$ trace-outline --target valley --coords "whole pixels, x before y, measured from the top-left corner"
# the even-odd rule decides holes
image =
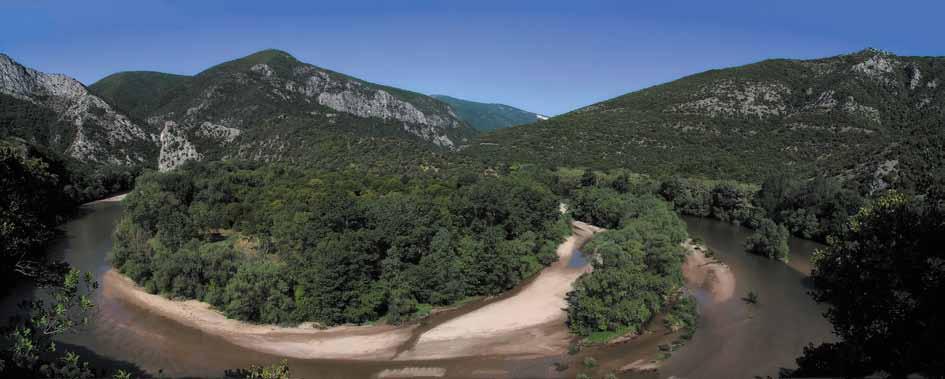
[[[941,244],[945,195],[943,142],[945,58],[902,56],[872,48],[822,59],[775,59],[688,76],[548,118],[510,106],[421,93],[374,83],[300,61],[283,50],[266,49],[186,75],[147,71],[118,71],[88,86],[68,76],[33,70],[0,53],[0,273],[10,291],[3,300],[4,315],[12,316],[0,355],[0,369],[24,377],[54,377],[52,369],[88,379],[96,369],[115,377],[259,377],[278,379],[301,377],[605,377],[787,377],[940,374],[936,302],[943,282]]]

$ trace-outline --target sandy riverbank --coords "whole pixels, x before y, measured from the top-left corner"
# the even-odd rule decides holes
[[[558,261],[543,270],[537,278],[515,295],[453,319],[422,334],[414,347],[398,356],[398,359],[435,358],[447,358],[476,355],[549,355],[565,351],[572,337],[565,325],[567,304],[565,298],[577,278],[590,270],[590,265],[579,268],[567,267],[575,250],[584,245],[600,228],[576,221],[573,225],[573,235],[557,248]]]
[[[295,358],[309,359],[313,358],[352,359],[389,359],[393,357],[398,347],[409,339],[414,326],[397,327],[391,326],[342,326],[325,329],[318,329],[310,326],[288,327],[252,324],[227,318],[208,304],[194,300],[179,301],[148,293],[128,278],[111,268],[103,277],[103,296],[117,298],[206,333],[219,336],[237,345],[261,352]]]
[[[498,354],[519,355],[558,354],[564,352],[571,337],[564,324],[566,303],[565,296],[572,284],[588,268],[569,268],[568,263],[575,248],[581,247],[599,228],[576,221],[573,228],[574,234],[558,247],[559,260],[542,271],[538,277],[514,295],[444,322],[413,339],[417,324],[402,326],[342,326],[325,329],[301,326],[297,327],[285,327],[252,324],[227,318],[208,304],[194,300],[179,301],[148,293],[114,269],[107,271],[102,280],[103,296],[116,298],[206,333],[219,336],[239,346],[271,354],[304,359],[316,358],[373,360],[404,359],[427,359]],[[418,341],[415,346],[403,346],[412,340]]]
[[[110,197],[93,201],[85,204],[86,205],[100,203],[119,202],[123,200],[128,194],[129,193],[123,193],[121,194],[115,195]]]
[[[682,267],[684,278],[690,286],[703,289],[709,293],[715,302],[722,302],[734,297],[735,286],[736,280],[730,268],[726,265],[712,258],[707,257],[705,248],[695,244],[691,239],[684,242],[684,246],[689,253]]]

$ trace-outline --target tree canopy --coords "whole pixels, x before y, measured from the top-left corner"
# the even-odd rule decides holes
[[[622,194],[613,189],[591,187],[578,190],[574,197],[574,218],[597,222],[611,229],[598,234],[582,249],[592,263],[593,272],[583,275],[575,282],[573,291],[568,294],[568,325],[573,332],[599,341],[614,336],[639,331],[674,298],[682,284],[681,267],[685,255],[680,244],[687,236],[684,224],[666,203],[652,195]]]
[[[358,171],[325,172],[282,165],[211,163],[190,165],[169,173],[143,175],[126,201],[126,212],[118,227],[112,263],[148,290],[176,297],[200,299],[215,305],[230,317],[265,323],[294,323],[312,320],[323,324],[360,323],[386,318],[390,323],[410,319],[421,305],[445,305],[473,296],[494,295],[510,288],[556,259],[555,249],[568,231],[558,210],[558,198],[544,185],[526,175],[468,175],[444,178],[365,175]]]
[[[923,199],[892,192],[864,207],[851,221],[847,229],[815,256],[812,294],[815,300],[828,306],[827,317],[841,341],[807,348],[803,357],[798,359],[799,369],[794,376],[860,376],[882,371],[900,378],[915,373],[931,377],[945,376],[945,343],[941,338],[945,333],[945,320],[942,316],[942,295],[945,291],[945,213],[945,204],[938,195]]]

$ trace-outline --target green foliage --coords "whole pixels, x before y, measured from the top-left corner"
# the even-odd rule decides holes
[[[779,225],[768,219],[763,219],[756,231],[746,240],[745,247],[748,252],[764,256],[773,259],[778,259],[784,261],[788,261],[790,252],[788,244],[789,234],[788,230],[783,225]]]
[[[130,72],[121,72],[110,75],[89,86],[89,91],[134,118],[143,120],[152,112],[183,90],[190,80],[188,76],[146,71],[134,71]]]
[[[97,287],[97,283],[93,282],[90,273],[82,274],[74,269],[67,273],[59,284],[48,289],[39,299],[26,302],[20,306],[26,313],[14,318],[10,324],[4,328],[3,347],[0,351],[0,373],[5,377],[43,377],[73,379],[89,379],[95,377],[87,363],[81,361],[79,356],[72,352],[65,352],[64,356],[58,353],[55,338],[72,332],[88,323],[90,314],[94,306],[91,300],[91,294]]]
[[[729,181],[722,182],[672,177],[661,182],[658,192],[662,197],[673,204],[675,209],[682,214],[703,217],[712,217],[723,221],[737,223],[756,230],[764,225],[766,217],[787,228],[790,233],[800,237],[825,242],[828,236],[841,232],[849,216],[855,213],[864,200],[855,190],[842,186],[838,180],[821,178],[805,181],[793,179],[785,174],[769,176],[759,188],[747,184]]]
[[[226,370],[226,378],[241,379],[292,379],[290,367],[289,368],[287,360],[284,360],[279,363],[266,366],[251,365],[250,368],[246,369]]]
[[[592,190],[593,196],[578,195],[575,209],[586,209],[585,199],[615,204],[619,212],[604,212],[608,214],[619,214],[621,218],[612,224],[620,227],[597,234],[581,251],[590,256],[594,269],[592,273],[583,275],[575,282],[574,290],[568,294],[568,325],[573,332],[599,340],[630,332],[638,332],[660,310],[668,303],[668,299],[682,284],[680,269],[683,259],[683,252],[679,244],[686,238],[685,226],[665,202],[658,200],[652,195],[636,196],[620,194],[612,190]],[[574,216],[579,219],[584,214],[576,211]],[[598,195],[608,193],[610,197]]]
[[[95,375],[87,362],[81,362],[79,356],[72,352],[65,352],[67,353],[56,361],[41,366],[39,371],[42,377],[49,378],[80,379],[94,379]]]
[[[126,212],[118,226],[111,261],[118,269],[151,291],[170,296],[205,300],[232,318],[277,324],[313,321],[325,324],[360,323],[383,319],[396,324],[425,315],[434,306],[448,305],[473,296],[492,296],[509,289],[556,259],[555,249],[568,231],[561,229],[557,195],[523,171],[504,176],[474,175],[406,177],[371,175],[355,170],[329,172],[288,166],[235,163],[192,164],[166,174],[148,173],[141,177],[136,188],[125,200]]]
[[[104,168],[96,175],[86,175],[86,166],[79,165],[44,148],[32,145],[21,140],[0,138],[0,242],[0,284],[7,284],[2,288],[10,288],[16,279],[25,277],[43,284],[55,284],[59,279],[60,265],[51,265],[42,253],[42,247],[58,234],[56,227],[72,214],[78,204],[130,185],[131,172],[125,171],[111,171]]]
[[[775,175],[766,179],[757,195],[756,204],[765,209],[770,218],[785,225],[791,233],[803,238],[826,241],[828,236],[842,232],[849,217],[856,213],[863,203],[863,199],[855,190],[843,187],[838,180],[819,178],[803,182],[792,179],[782,175]]]
[[[449,104],[459,117],[477,130],[484,132],[519,125],[537,122],[539,119],[537,114],[506,105],[483,103],[459,99],[443,95],[432,95],[431,97]]]
[[[829,306],[826,315],[841,341],[805,349],[804,356],[798,359],[799,370],[794,376],[861,376],[882,371],[899,378],[915,373],[927,377],[939,377],[945,374],[941,358],[945,353],[945,344],[940,337],[945,333],[945,320],[941,316],[941,296],[945,291],[945,252],[942,248],[945,236],[945,203],[938,188],[931,188],[933,195],[924,199],[911,197],[895,192],[886,195],[865,206],[850,222],[849,227],[830,241],[827,248],[815,254],[812,276],[814,287],[812,294],[815,300]]]
[[[663,320],[663,324],[665,328],[673,332],[684,331],[683,335],[683,339],[689,339],[694,332],[698,318],[696,310],[696,301],[689,295],[682,295],[670,307]]]

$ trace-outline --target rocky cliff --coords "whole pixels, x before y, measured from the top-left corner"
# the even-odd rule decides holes
[[[152,159],[158,137],[148,128],[134,122],[97,96],[93,95],[77,80],[61,74],[47,74],[22,66],[6,55],[0,54],[0,97],[3,97],[2,118],[0,134],[20,137],[43,145],[56,146],[67,155],[82,161],[119,164],[145,164]]]
[[[115,74],[91,86],[92,91],[101,95],[121,108],[134,108],[136,115],[158,131],[161,144],[158,165],[164,171],[189,160],[237,158],[259,160],[318,160],[331,151],[337,151],[336,146],[325,146],[324,138],[336,137],[357,145],[374,138],[410,140],[450,151],[476,132],[457,117],[448,105],[424,95],[371,83],[301,62],[283,51],[267,50],[215,66],[191,77],[171,76],[166,74],[133,72]],[[134,93],[147,93],[151,99],[135,98]]]

